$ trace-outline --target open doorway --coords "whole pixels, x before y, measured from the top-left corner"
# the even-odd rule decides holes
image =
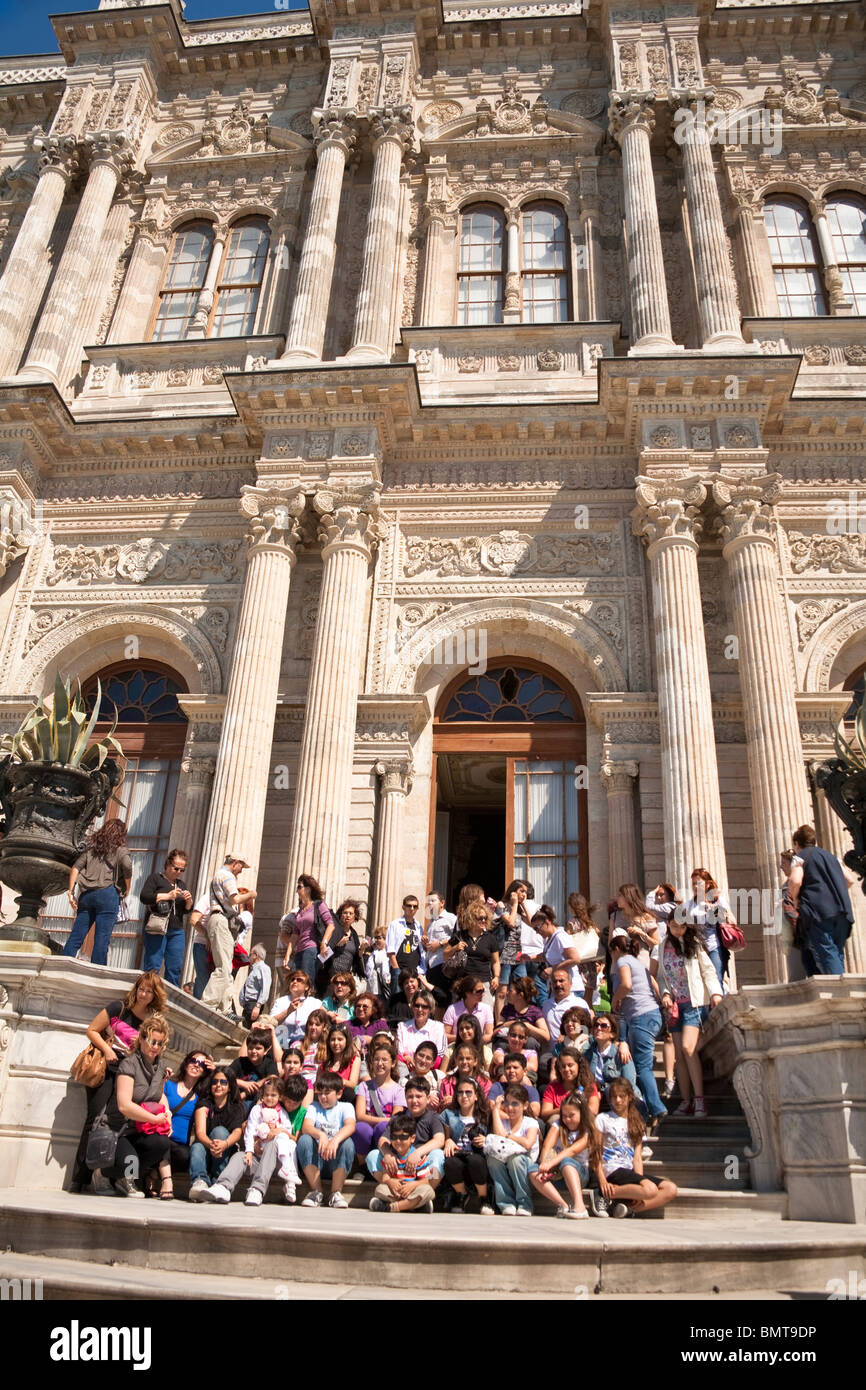
[[[447,907],[454,911],[460,890],[467,882],[480,883],[489,896],[498,897],[505,883],[506,863],[506,814],[507,762],[504,756],[477,754],[444,754],[437,759],[436,831],[434,857],[433,885],[445,893]]]

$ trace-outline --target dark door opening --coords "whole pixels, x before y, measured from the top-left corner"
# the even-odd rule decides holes
[[[505,884],[506,864],[506,807],[507,765],[504,756],[470,754],[441,755],[437,761],[436,830],[432,886],[444,892],[448,909],[455,910],[460,890],[467,882],[479,883],[490,897],[498,898]]]

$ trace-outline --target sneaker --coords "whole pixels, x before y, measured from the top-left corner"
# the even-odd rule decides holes
[[[691,1100],[683,1100],[674,1112],[675,1115],[680,1116],[690,1116],[694,1115],[694,1102]]]
[[[706,1117],[707,1113],[705,1099],[702,1097],[696,1097],[694,1101],[694,1113],[695,1117]]]
[[[203,1179],[197,1179],[192,1184],[189,1190],[189,1200],[192,1202],[198,1202],[204,1200],[208,1200],[209,1186],[207,1182]]]
[[[115,1191],[114,1187],[109,1179],[105,1177],[101,1170],[93,1170],[91,1178],[91,1189],[94,1195],[103,1196],[115,1196]]]
[[[250,1188],[246,1195],[244,1205],[251,1207],[258,1207],[262,1205],[263,1201],[263,1194],[258,1188]]]
[[[672,1099],[675,1089],[675,1079],[665,1079],[662,1091],[662,1097],[666,1100]]]
[[[144,1199],[144,1193],[130,1178],[120,1178],[114,1185],[116,1192],[125,1197],[138,1198]]]
[[[563,1214],[570,1219],[580,1220],[589,1219],[589,1213],[585,1208],[579,1210],[571,1207]]]
[[[320,1189],[309,1193],[303,1200],[301,1204],[304,1207],[318,1207],[322,1205],[323,1201],[323,1195]]]
[[[610,1207],[609,1212],[610,1217],[615,1218],[625,1218],[629,1213],[629,1209],[625,1203],[621,1202],[613,1202]]]
[[[232,1191],[220,1183],[215,1183],[208,1188],[205,1200],[219,1204],[227,1204],[231,1201]],[[248,1196],[252,1195],[251,1191]]]
[[[284,1199],[289,1204],[295,1204],[296,1200],[296,1184],[290,1180],[286,1180],[284,1184]]]
[[[500,1209],[500,1214],[507,1217],[513,1217],[517,1215],[517,1208],[513,1205],[507,1205]]]
[[[644,1160],[648,1160],[652,1158],[653,1152],[653,1148],[644,1141],[642,1144],[642,1156]]]
[[[530,1208],[520,1207],[516,1211],[516,1215],[519,1217],[530,1217],[534,1214]]]
[[[342,1192],[332,1192],[328,1202],[329,1208],[348,1209],[348,1202],[342,1194]]]
[[[594,1188],[589,1191],[590,1203],[590,1211],[593,1216],[600,1218],[607,1218],[609,1215],[608,1204],[606,1200],[602,1195],[599,1189]]]
[[[386,1212],[390,1210],[389,1203],[375,1196],[369,1201],[369,1210],[376,1212]]]
[[[561,1219],[567,1218],[571,1213],[571,1209],[564,1206],[557,1206],[554,1213],[556,1218]]]
[[[434,1203],[432,1199],[430,1199],[417,1210],[426,1214],[432,1215],[434,1211]]]
[[[483,1203],[480,1208],[480,1214],[484,1216],[492,1216],[495,1214],[492,1206],[487,1203]]]

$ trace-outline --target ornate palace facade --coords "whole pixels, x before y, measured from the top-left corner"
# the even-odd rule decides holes
[[[58,54],[0,62],[0,486],[2,490],[0,716],[10,729],[60,671],[109,687],[131,762],[123,796],[140,875],[172,844],[188,847],[201,882],[229,849],[250,859],[260,892],[258,935],[269,939],[299,870],[316,874],[333,903],[349,891],[365,901],[368,925],[393,918],[404,893],[479,877],[495,892],[516,871],[559,907],[576,887],[603,904],[620,881],[686,883],[699,864],[724,884],[773,899],[778,855],[796,824],[817,819],[823,843],[842,848],[842,828],[814,798],[811,780],[866,665],[866,459],[866,81],[863,8],[847,2],[558,0],[310,0],[310,9],[192,24],[179,1],[102,0],[97,11],[56,18]],[[785,943],[755,910],[740,981],[785,978]],[[863,969],[862,935],[853,937],[849,963]]]

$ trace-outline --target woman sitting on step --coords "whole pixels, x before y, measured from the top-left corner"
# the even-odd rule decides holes
[[[164,1051],[169,1039],[169,1025],[161,1014],[153,1014],[142,1023],[132,1052],[119,1063],[113,1096],[106,1107],[106,1123],[118,1136],[112,1168],[105,1172],[94,1170],[92,1181],[96,1195],[113,1195],[113,1190],[125,1197],[144,1197],[144,1192],[138,1179],[153,1168],[158,1168],[161,1181],[160,1197],[173,1197],[169,1152],[171,1125],[170,1105],[164,1093],[165,1070]]]

